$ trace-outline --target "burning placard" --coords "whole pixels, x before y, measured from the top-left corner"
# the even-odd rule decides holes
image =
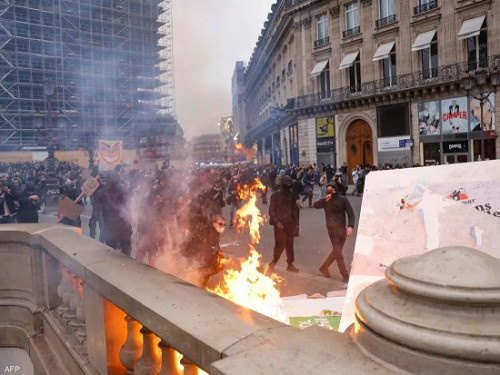
[[[99,140],[99,158],[100,162],[99,167],[100,170],[111,170],[115,167],[121,164],[122,159],[123,143],[122,141],[117,141]]]

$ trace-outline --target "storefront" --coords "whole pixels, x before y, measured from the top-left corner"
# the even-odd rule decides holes
[[[496,128],[493,103],[495,103],[495,94],[491,93],[490,97],[481,103],[474,98],[465,96],[418,103],[418,111],[420,146],[421,164],[426,165],[496,159]]]

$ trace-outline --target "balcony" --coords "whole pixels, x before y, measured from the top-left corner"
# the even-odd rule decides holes
[[[391,24],[395,23],[396,22],[396,18],[395,14],[389,16],[376,20],[375,25],[377,28]]]
[[[317,40],[314,43],[314,47],[317,48],[328,44],[329,42],[329,38],[327,35],[327,37]]]
[[[355,36],[360,34],[360,26],[359,26],[343,31],[343,39]]]
[[[416,90],[434,85],[460,85],[460,78],[462,74],[479,68],[500,69],[500,55],[494,55],[487,58],[480,59],[479,63],[475,62],[465,62],[437,67],[426,71],[394,76],[390,79],[384,79],[362,83],[359,91],[353,92],[349,86],[340,88],[332,89],[326,99],[321,97],[318,93],[299,96],[292,101],[295,109],[313,107],[317,105],[332,104],[336,104],[355,99],[375,97],[379,95],[383,95],[389,92],[399,92]]]
[[[438,3],[437,0],[432,0],[427,3],[414,7],[414,15],[418,15],[425,12],[429,11],[438,7]]]

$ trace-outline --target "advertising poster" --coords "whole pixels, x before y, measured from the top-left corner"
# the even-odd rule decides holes
[[[325,138],[333,138],[335,135],[335,120],[334,116],[326,116],[328,117],[324,117],[316,118],[316,135],[318,139]]]
[[[467,101],[467,97],[457,97],[455,98],[445,99],[441,101],[442,123],[442,134],[449,134],[464,133],[468,132],[468,118]]]
[[[99,140],[99,170],[112,170],[117,166],[121,164],[122,160],[123,142],[121,141],[117,141]]]
[[[495,130],[495,109],[494,105],[495,101],[495,94],[491,93],[483,102],[483,117],[482,126],[480,126],[481,118],[481,102],[473,97],[469,97],[469,112],[471,128],[471,131],[481,131],[479,130],[488,131]]]
[[[403,257],[421,254],[440,247],[451,246],[466,246],[500,258],[500,233],[498,229],[500,224],[500,159],[473,163],[465,163],[373,172],[367,175],[350,277],[339,330],[344,332],[354,321],[356,296],[367,286],[385,277],[385,271],[395,260]]]
[[[418,103],[419,126],[420,136],[422,137],[430,135],[437,135],[441,134],[441,128],[440,124],[441,120],[440,109],[439,101],[429,101],[429,102]]]

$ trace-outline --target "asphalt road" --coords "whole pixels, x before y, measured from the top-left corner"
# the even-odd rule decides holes
[[[324,295],[328,292],[345,288],[335,262],[330,268],[331,278],[325,278],[319,273],[318,269],[332,249],[325,224],[324,210],[306,207],[300,213],[300,236],[295,238],[295,264],[300,270],[298,274],[286,272],[286,254],[284,253],[275,269],[276,273],[283,277],[283,281],[280,286],[282,296],[288,296],[306,293],[310,295],[316,293]],[[236,229],[227,229],[222,237],[221,244],[225,256],[235,259],[248,257],[250,240],[247,233],[238,233]],[[256,247],[262,256],[262,264],[266,264],[272,260],[274,241],[273,227],[266,221],[261,228],[261,241]],[[356,224],[353,235],[347,239],[343,252],[348,270],[352,260],[362,199],[361,197],[348,195],[347,197],[353,207],[356,217]],[[91,206],[87,205],[82,216],[82,227],[84,235],[89,235],[88,222],[91,212]],[[47,223],[56,222],[57,218],[53,215],[40,214],[40,222]],[[257,205],[266,219],[268,215],[268,206],[263,204],[259,201]],[[222,211],[224,216],[229,220],[229,210],[227,206]],[[320,190],[316,188],[314,198],[315,199]],[[353,190],[353,186],[349,186],[349,192]]]

